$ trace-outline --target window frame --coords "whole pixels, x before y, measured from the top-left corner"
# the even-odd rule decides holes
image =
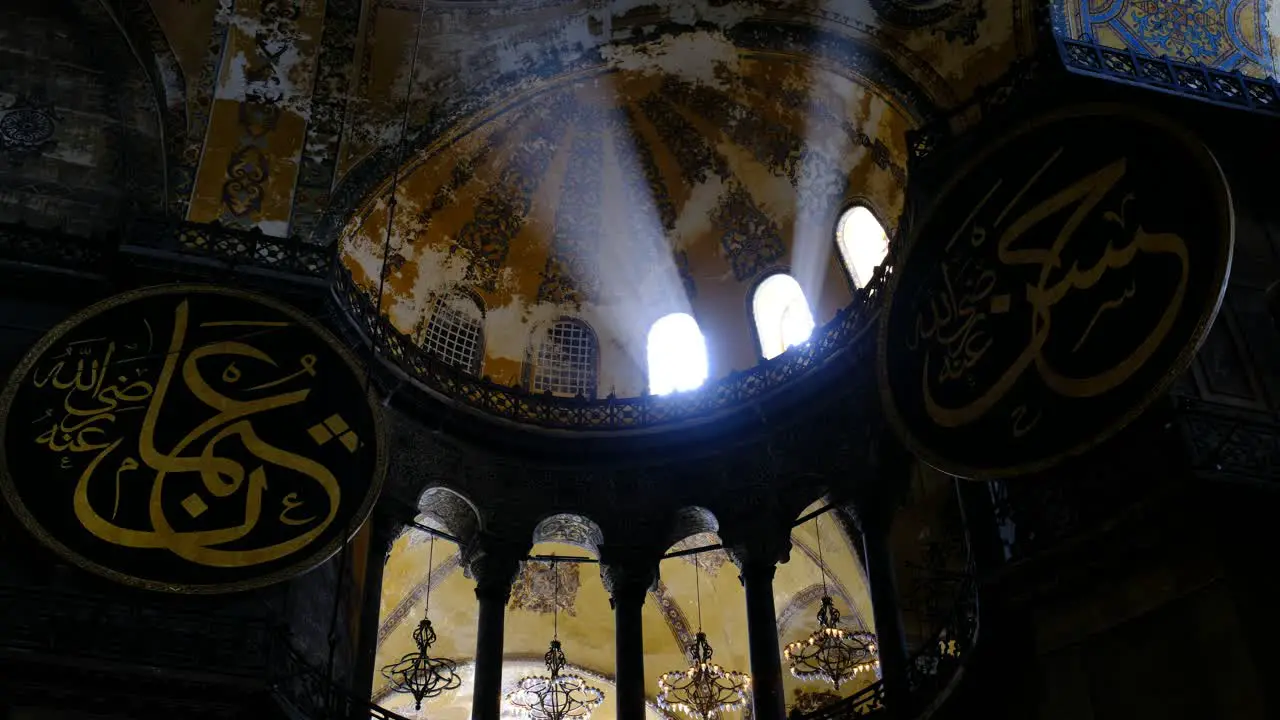
[[[746,313],[751,334],[756,350],[757,362],[769,362],[782,356],[789,348],[784,349],[783,352],[773,358],[766,358],[759,330],[759,325],[755,316],[755,298],[761,286],[772,277],[779,275],[786,275],[799,283],[787,265],[776,265],[759,273],[753,281],[745,298]],[[814,307],[801,286],[801,291],[814,323],[814,333],[822,326],[818,323]]]
[[[837,214],[832,228],[831,239],[832,245],[846,281],[851,291],[856,292],[861,289],[857,284],[855,278],[855,273],[846,260],[845,254],[840,245],[840,229],[846,216],[855,209],[861,207],[868,211],[879,225],[886,237],[886,259],[893,246],[893,238],[882,214],[878,210],[872,201],[864,196],[857,196],[849,200]]]
[[[539,358],[542,344],[546,342],[548,334],[558,325],[564,323],[572,323],[583,329],[590,338],[593,348],[591,373],[594,381],[588,392],[583,395],[584,398],[593,400],[598,396],[600,384],[601,346],[598,335],[592,326],[582,318],[568,315],[562,315],[551,321],[539,324],[534,328],[526,354],[526,361],[522,376],[522,385],[527,392],[541,394],[547,391],[535,391],[534,380],[540,365]],[[565,395],[557,393],[550,393],[556,397],[577,398],[577,395]]]
[[[701,325],[694,311],[691,307],[689,311],[678,310],[664,313],[650,322],[644,336],[644,350],[645,395],[657,397],[669,397],[677,394],[701,391],[711,378],[711,370],[710,355],[706,340],[706,336],[701,329]],[[676,315],[684,315],[692,319],[702,342],[703,357],[706,365],[706,374],[700,385],[695,388],[687,390],[674,390],[660,394],[653,392],[652,385],[652,365],[650,361],[650,343],[653,330],[657,323],[664,319]]]
[[[482,299],[473,291],[467,288],[456,288],[448,291],[432,293],[431,312],[424,318],[421,337],[416,343],[427,355],[442,363],[454,368],[462,369],[476,377],[480,377],[486,354],[486,312]],[[471,317],[477,324],[476,341],[476,353],[470,367],[463,368],[449,359],[427,349],[428,332],[440,305],[445,303],[456,312],[463,312],[462,301],[472,303],[478,314]]]

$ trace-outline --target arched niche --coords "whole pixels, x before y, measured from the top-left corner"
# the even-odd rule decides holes
[[[475,505],[461,494],[449,488],[438,486],[426,489],[420,497],[418,504],[419,520],[429,527],[446,532],[464,543],[475,537],[482,528],[481,516]]]

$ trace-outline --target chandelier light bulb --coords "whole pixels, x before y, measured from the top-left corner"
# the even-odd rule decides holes
[[[697,720],[710,720],[722,713],[743,708],[748,701],[747,693],[750,686],[750,677],[744,673],[728,670],[710,661],[713,651],[703,632],[698,632],[695,641],[688,649],[694,663],[685,671],[675,671],[666,673],[658,678],[659,692],[657,703],[663,709],[679,712]]]
[[[859,673],[878,668],[879,660],[876,651],[876,640],[873,634],[859,631],[853,632],[846,631],[839,627],[840,615],[830,596],[823,596],[821,607],[817,615],[819,626],[806,640],[791,643],[784,649],[784,656],[788,661],[792,675],[798,679],[808,681],[816,680],[831,683],[836,690]]]

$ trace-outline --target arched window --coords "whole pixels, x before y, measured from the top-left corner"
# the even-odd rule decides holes
[[[847,270],[855,286],[860,288],[866,285],[872,278],[875,268],[883,262],[888,250],[888,238],[883,228],[872,212],[864,206],[853,206],[841,216],[836,229],[836,242]]]
[[[814,327],[813,317],[802,289],[797,281],[788,274],[779,273],[770,276],[760,282],[755,291],[752,302],[752,310],[762,355],[766,359],[771,359],[781,354],[789,347],[805,342],[810,336]]]
[[[708,374],[708,366],[705,342],[697,323],[692,316],[684,313],[674,313],[664,316],[655,322],[649,332],[647,342],[647,353],[650,393],[660,395],[695,389],[704,383]]]
[[[534,392],[549,392],[559,395],[595,397],[597,385],[597,363],[598,347],[595,335],[585,323],[571,319],[565,319],[557,322],[547,329],[537,347],[531,385]]]
[[[470,297],[457,295],[438,296],[434,303],[432,312],[424,333],[422,345],[425,350],[449,364],[474,374],[478,374],[481,362],[483,349],[480,309]]]

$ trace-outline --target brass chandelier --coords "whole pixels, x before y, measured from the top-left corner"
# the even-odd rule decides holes
[[[728,670],[712,662],[713,650],[702,629],[700,593],[700,568],[695,554],[695,583],[698,611],[698,630],[694,643],[688,647],[691,664],[687,670],[670,671],[658,677],[659,691],[656,703],[664,710],[676,711],[701,720],[710,720],[723,712],[742,709],[748,702],[747,692],[750,686],[750,676],[744,673]]]
[[[381,673],[390,683],[395,692],[411,694],[415,700],[415,709],[420,711],[424,699],[437,697],[443,693],[460,687],[462,681],[456,672],[456,663],[452,659],[431,657],[429,650],[438,637],[428,617],[431,586],[430,577],[433,561],[435,538],[433,534],[429,551],[427,588],[424,604],[424,616],[412,635],[417,650],[403,656],[401,660],[383,668]]]
[[[544,659],[549,674],[527,676],[521,679],[514,690],[505,696],[506,702],[521,716],[530,720],[586,720],[603,701],[605,694],[578,675],[561,673],[568,662],[558,639],[559,573],[554,556],[551,561],[555,585],[553,608],[553,638]]]
[[[818,524],[819,518],[815,518],[815,532],[817,536],[818,564],[822,576],[824,593],[817,616],[819,627],[805,640],[790,643],[784,650],[792,675],[803,681],[817,680],[831,683],[837,691],[842,684],[852,679],[861,672],[872,671],[879,673],[879,662],[875,635],[864,631],[849,631],[840,627],[840,614],[828,592]]]

